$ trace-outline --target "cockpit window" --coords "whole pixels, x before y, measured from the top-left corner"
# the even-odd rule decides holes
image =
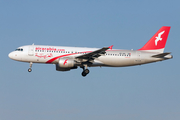
[[[21,48],[19,48],[14,51],[23,51],[23,49]]]

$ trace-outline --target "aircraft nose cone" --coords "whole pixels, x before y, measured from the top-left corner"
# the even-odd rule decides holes
[[[22,60],[21,56],[16,52],[14,51],[10,53],[9,52],[8,56],[10,59],[18,61],[21,61]]]
[[[8,57],[11,59],[16,60],[16,56],[18,56],[13,52],[12,52],[8,54]]]
[[[8,57],[12,59],[13,59],[13,55],[12,52],[8,54]]]

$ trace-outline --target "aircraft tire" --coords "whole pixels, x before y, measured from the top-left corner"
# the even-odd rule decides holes
[[[30,68],[29,67],[28,72],[31,72],[33,70]]]
[[[86,69],[82,72],[82,76],[84,77],[90,72],[88,71],[90,70]]]
[[[87,75],[83,70],[82,75],[84,77]]]
[[[85,69],[83,72],[87,74],[89,74],[89,69]]]

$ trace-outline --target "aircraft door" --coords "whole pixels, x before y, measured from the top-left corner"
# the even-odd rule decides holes
[[[140,51],[136,51],[136,60],[134,60],[138,63],[141,63],[141,52]]]
[[[32,46],[29,46],[28,54],[29,56],[33,56],[34,54],[34,45],[30,45]]]

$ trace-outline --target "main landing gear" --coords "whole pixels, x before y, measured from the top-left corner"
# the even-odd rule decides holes
[[[84,77],[90,72],[88,71],[90,70],[86,69],[84,71],[83,69],[82,76]]]
[[[90,70],[89,72],[89,69],[87,69],[87,65],[84,66],[80,68],[83,68],[82,76],[85,77],[88,73],[89,75]]]
[[[33,63],[31,61],[30,64],[30,69],[29,67],[28,72],[31,72],[33,70],[31,68]]]

